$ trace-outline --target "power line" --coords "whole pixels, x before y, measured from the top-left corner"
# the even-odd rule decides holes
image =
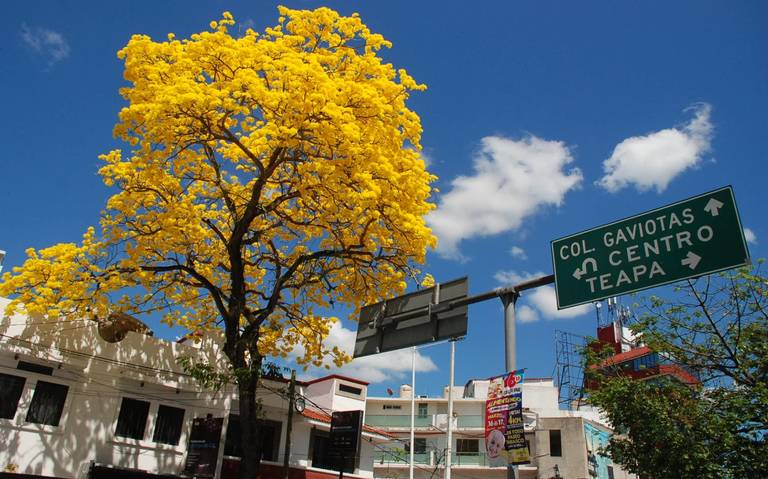
[[[87,319],[65,319],[61,320],[32,322],[27,321],[14,323],[15,322],[5,323],[0,323],[0,326],[20,326],[47,325],[69,323],[73,322],[94,321]]]

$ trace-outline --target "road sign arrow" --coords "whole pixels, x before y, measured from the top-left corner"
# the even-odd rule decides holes
[[[709,213],[713,216],[719,216],[719,210],[724,204],[714,198],[710,198],[704,207],[704,211]]]
[[[580,280],[582,276],[588,273],[587,269],[587,265],[590,264],[592,265],[592,271],[595,272],[597,271],[597,261],[593,258],[586,258],[582,263],[581,268],[577,268],[574,272],[572,276],[578,280]]]
[[[694,253],[689,251],[686,257],[680,262],[684,266],[689,266],[693,271],[697,266],[702,258]]]

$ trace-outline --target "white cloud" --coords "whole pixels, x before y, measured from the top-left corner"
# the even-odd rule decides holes
[[[744,227],[744,236],[747,242],[748,243],[752,244],[756,244],[758,243],[756,234],[749,228]]]
[[[546,276],[546,274],[540,271],[532,273],[525,271],[520,272],[512,270],[513,271],[497,271],[494,275],[494,279],[503,286],[513,286],[521,282],[544,276]]]
[[[515,312],[517,321],[524,323],[537,321],[540,319],[538,314],[536,310],[531,307],[527,305],[522,305],[515,308]]]
[[[21,30],[21,37],[24,43],[37,54],[44,58],[49,68],[56,63],[65,59],[70,55],[70,47],[63,35],[55,31],[40,27],[30,27],[23,23]]]
[[[569,319],[589,313],[593,308],[590,304],[582,305],[561,310],[557,310],[556,293],[553,286],[541,286],[536,288],[522,292],[516,310],[516,317],[521,323],[537,321],[542,318],[549,320]],[[542,272],[530,273],[525,271],[521,272],[515,271],[498,271],[493,277],[503,286],[512,286],[521,282],[546,275]]]
[[[402,378],[406,378],[410,381],[412,362],[412,352],[410,348],[397,350],[355,359],[340,368],[333,368],[331,372],[352,377],[373,383]],[[337,322],[331,328],[329,335],[324,344],[330,348],[336,346],[351,355],[354,349],[356,331],[345,328],[342,324]],[[417,349],[416,358],[416,372],[430,372],[438,369],[432,359],[423,355]],[[321,371],[310,369],[309,374],[319,373],[323,375],[330,372],[326,370]],[[293,357],[302,353],[299,347],[292,353]]]
[[[604,175],[596,184],[613,193],[633,184],[638,191],[646,191],[654,187],[661,194],[672,180],[686,170],[699,164],[704,154],[710,150],[710,142],[714,126],[710,121],[711,105],[702,102],[688,109],[694,112],[694,118],[688,123],[681,127],[665,129],[642,136],[627,138],[616,146],[610,158],[603,162]]]
[[[546,319],[568,319],[584,315],[590,312],[593,308],[591,304],[582,305],[560,310],[557,309],[556,295],[555,288],[551,286],[542,286],[532,290],[524,291],[521,295],[521,299],[529,303]]]
[[[573,161],[569,148],[562,142],[545,140],[532,136],[519,140],[495,136],[482,138],[480,150],[473,159],[474,174],[470,176],[458,176],[451,183],[451,189],[440,197],[438,208],[427,217],[427,222],[439,239],[438,253],[445,257],[462,258],[458,248],[460,242],[465,239],[492,235],[519,228],[525,218],[535,213],[542,207],[548,205],[561,206],[566,193],[580,184],[583,177],[579,168],[564,169]]]
[[[512,246],[510,250],[510,255],[514,258],[522,260],[527,260],[527,255],[524,249],[520,247],[516,246]]]

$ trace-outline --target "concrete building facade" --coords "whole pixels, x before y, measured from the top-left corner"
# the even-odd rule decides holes
[[[213,338],[203,338],[201,343],[164,341],[143,333],[128,332],[123,340],[112,344],[102,339],[93,321],[65,321],[16,315],[0,319],[0,476],[20,474],[56,478],[180,476],[188,467],[195,424],[218,424],[214,468],[197,467],[200,477],[234,477],[239,462],[238,405],[235,392],[232,387],[216,391],[204,390],[176,361],[184,355],[223,368],[225,364]],[[291,478],[337,478],[326,457],[331,411],[364,410],[368,383],[335,375],[307,382],[297,382],[297,396],[304,399],[305,409],[292,415]],[[258,395],[263,399],[262,456],[262,477],[282,477],[288,410],[285,379],[264,380]],[[373,478],[372,460],[377,446],[389,438],[372,428],[364,428],[358,459],[345,477]],[[0,298],[0,311],[4,311],[7,300]]]
[[[532,460],[531,464],[519,466],[519,479],[577,478],[622,479],[633,477],[598,453],[601,445],[595,438],[599,436],[603,446],[611,432],[599,414],[591,410],[571,411],[558,409],[557,387],[550,378],[525,380],[522,386],[525,434]],[[484,422],[485,406],[489,384],[489,380],[471,380],[464,388],[454,387],[454,412],[451,450],[452,478],[506,478],[506,467],[493,464],[485,452]],[[382,429],[396,438],[380,451],[374,461],[375,478],[408,478],[409,474],[411,387],[406,385],[401,387],[398,395],[389,397],[369,397],[366,406],[366,424]],[[447,453],[448,391],[447,386],[442,397],[416,396],[415,405],[414,478],[443,477]]]

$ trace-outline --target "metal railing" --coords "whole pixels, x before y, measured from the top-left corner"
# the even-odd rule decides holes
[[[456,425],[459,428],[484,428],[485,424],[484,417],[483,415],[458,415]]]
[[[409,454],[405,451],[399,450],[391,450],[389,451],[376,451],[374,454],[374,464],[410,464]],[[431,465],[432,461],[431,460],[432,454],[428,452],[426,453],[414,453],[414,463],[421,465]]]
[[[410,415],[366,415],[365,420],[365,424],[373,427],[396,428],[410,428]],[[436,428],[444,430],[447,428],[447,414],[435,414],[437,415],[415,416],[415,427],[420,428],[435,426]],[[485,427],[485,419],[484,415],[460,415],[455,416],[453,423],[453,428],[474,428],[481,429]],[[524,423],[526,430],[531,430],[536,428],[536,415],[528,412],[524,413]]]
[[[458,467],[464,466],[485,467],[506,467],[503,465],[493,465],[489,462],[485,453],[477,452],[455,452],[452,456],[452,465]],[[374,465],[405,465],[409,464],[409,453],[400,449],[394,449],[385,451],[376,451],[374,454]],[[414,454],[414,464],[433,466],[437,451],[431,451],[426,453],[420,453]],[[442,466],[443,461],[439,462]]]
[[[411,422],[411,415],[365,415],[365,424],[371,426],[380,427],[410,428]],[[420,416],[416,415],[414,419],[415,427],[428,427],[433,425],[433,416]]]
[[[493,467],[489,462],[485,453],[477,452],[457,452],[452,455],[452,465],[457,466],[470,466]]]

